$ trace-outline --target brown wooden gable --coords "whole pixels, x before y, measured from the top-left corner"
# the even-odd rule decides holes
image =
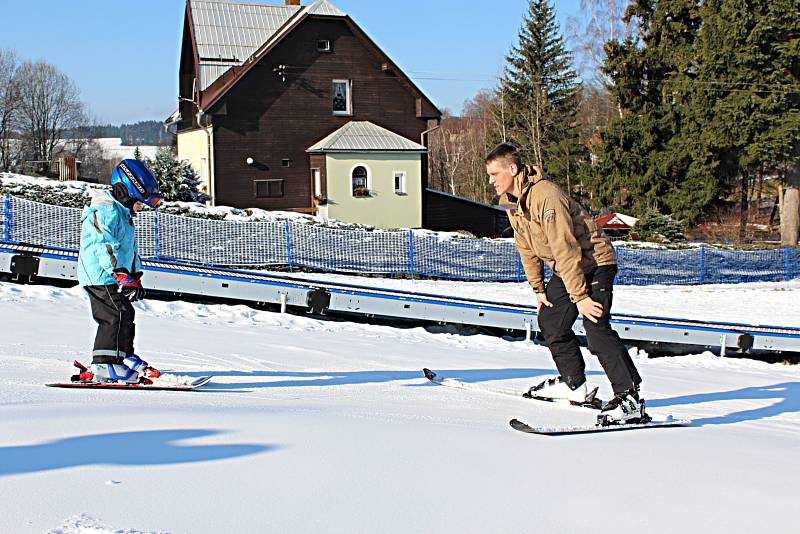
[[[329,17],[310,14],[300,10],[284,24],[269,41],[268,41],[241,66],[233,67],[227,71],[204,91],[200,94],[200,108],[207,113],[213,113],[219,102],[248,72],[269,56],[270,52],[307,20],[343,20],[354,34],[359,38],[380,63],[383,71],[395,76],[417,100],[416,105],[416,114],[419,119],[437,119],[441,118],[441,112],[413,82],[368,36],[349,16],[341,17]],[[195,61],[199,63],[195,52]]]
[[[193,26],[191,22],[191,7],[187,1],[184,20],[179,68],[179,103],[178,107],[182,119],[179,129],[185,129],[189,127],[196,127],[196,102],[199,96],[196,92],[195,84],[198,74],[199,57],[197,53],[197,49]]]

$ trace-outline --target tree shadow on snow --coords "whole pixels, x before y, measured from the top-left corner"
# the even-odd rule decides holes
[[[410,371],[324,371],[314,372],[292,371],[228,371],[211,373],[215,377],[282,378],[286,379],[228,383],[216,383],[213,380],[200,391],[225,391],[258,388],[299,387],[326,387],[330,386],[393,382],[420,379],[424,377],[421,369]],[[447,370],[434,369],[443,376],[471,383],[522,378],[529,378],[533,381],[542,376],[553,376],[558,373],[552,369],[511,368],[507,369]],[[424,382],[420,384],[411,384],[407,387],[416,387],[429,384]],[[602,374],[598,371],[587,371],[587,375]],[[203,373],[180,373],[187,375],[199,375]]]
[[[94,465],[146,466],[203,462],[234,458],[279,449],[274,445],[184,445],[173,442],[222,434],[218,430],[182,429],[178,430],[152,430],[89,435],[67,438],[41,444],[4,447],[0,447],[0,476],[33,473],[65,468]]]
[[[739,400],[771,400],[776,401],[769,405],[719,416],[696,419],[692,420],[692,426],[718,425],[749,421],[753,421],[788,413],[800,411],[800,382],[786,382],[767,386],[751,387],[728,391],[711,393],[704,393],[647,401],[647,407],[664,408],[679,405],[686,405],[720,401]]]

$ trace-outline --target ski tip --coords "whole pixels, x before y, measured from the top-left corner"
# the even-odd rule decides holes
[[[425,377],[429,380],[434,381],[437,377],[436,373],[431,370],[427,368],[423,368],[423,372]]]
[[[193,381],[189,384],[188,385],[193,388],[196,388],[205,385],[210,382],[213,377],[214,376],[202,376],[204,377],[199,377]]]

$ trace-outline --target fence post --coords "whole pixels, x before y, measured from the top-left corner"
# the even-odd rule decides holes
[[[791,249],[788,247],[786,247],[785,252],[785,258],[786,280],[787,282],[791,281]]]
[[[4,240],[10,243],[11,239],[11,216],[12,218],[11,209],[11,194],[6,194],[4,201]]]
[[[289,269],[290,272],[293,272],[292,265],[291,240],[291,233],[290,228],[289,219],[285,219],[286,244],[287,248],[287,257]]]
[[[700,266],[699,279],[699,283],[701,286],[704,282],[705,260],[705,248],[704,244],[700,244]]]
[[[158,260],[160,257],[160,232],[158,212],[156,209],[153,213],[154,219],[154,226],[155,248],[155,258]]]
[[[410,275],[413,281],[415,273],[414,262],[414,251],[413,234],[413,230],[409,229],[409,267]]]

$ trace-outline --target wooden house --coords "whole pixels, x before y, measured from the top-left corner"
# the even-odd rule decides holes
[[[437,124],[442,113],[350,17],[326,0],[318,0],[304,7],[291,0],[280,6],[215,0],[187,0],[181,51],[178,112],[170,119],[177,127],[178,157],[190,160],[215,204],[316,213],[325,198],[330,216],[385,227],[421,227],[423,196],[427,186],[425,132]]]

